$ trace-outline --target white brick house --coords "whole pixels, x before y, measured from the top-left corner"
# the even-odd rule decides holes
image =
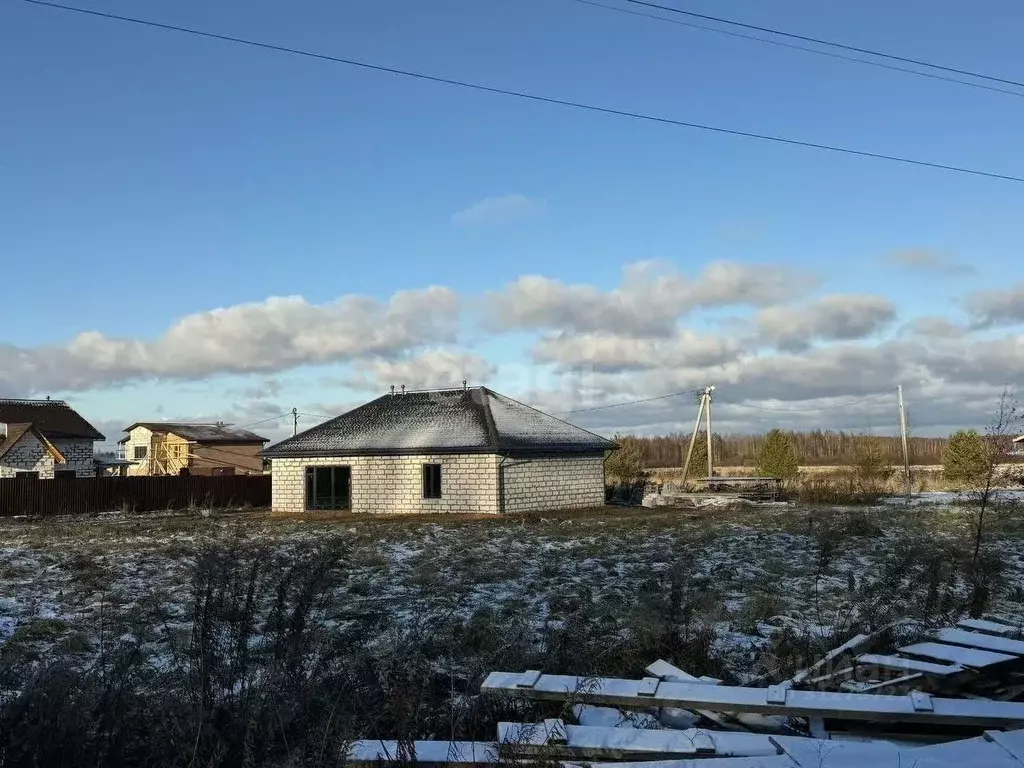
[[[535,511],[604,505],[604,457],[614,443],[483,387],[389,394],[268,448],[263,455],[271,460],[273,510],[287,512],[333,509],[372,513],[490,513]]]
[[[0,400],[0,478],[23,476],[44,479],[67,477],[93,477],[96,473],[94,458],[94,442],[105,437],[100,433],[65,402],[58,400]]]

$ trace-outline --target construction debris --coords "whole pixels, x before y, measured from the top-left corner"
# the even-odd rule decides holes
[[[1012,700],[1024,696],[1024,645],[1015,626],[994,618],[968,619],[933,633],[931,638],[893,649],[881,647],[887,632],[857,635],[790,679],[763,687],[731,686],[716,678],[695,676],[661,658],[646,667],[647,678],[629,679],[544,674],[540,671],[490,673],[480,687],[483,695],[561,702],[580,724],[553,717],[536,723],[499,722],[495,742],[359,741],[350,745],[346,763],[358,766],[390,763],[464,766],[538,762],[568,768],[585,765],[595,768],[851,768],[869,765],[873,768],[948,768],[980,764],[994,768],[1024,768],[1024,702]],[[762,718],[757,734],[746,730],[739,720]],[[712,728],[694,728],[699,721]]]

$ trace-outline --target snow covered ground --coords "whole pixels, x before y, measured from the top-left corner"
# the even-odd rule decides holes
[[[680,649],[697,674],[715,674],[743,683],[798,667],[852,633],[907,615],[929,625],[962,613],[969,597],[965,563],[973,545],[969,526],[976,513],[936,497],[930,507],[857,509],[762,508],[700,511],[626,510],[509,520],[429,519],[277,519],[262,513],[226,513],[209,517],[189,514],[48,521],[11,520],[0,524],[0,659],[39,663],[57,653],[96,654],[104,627],[130,635],[150,621],[184,633],[190,627],[196,560],[211,549],[258,547],[300,567],[311,549],[335,544],[344,550],[330,598],[339,610],[377,612],[399,631],[439,611],[468,623],[527,622],[542,654],[573,631],[601,632],[604,645]],[[984,548],[994,574],[990,610],[1009,616],[1024,615],[1024,531],[1013,509],[991,513]]]

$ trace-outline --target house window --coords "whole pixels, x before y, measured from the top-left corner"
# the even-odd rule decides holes
[[[144,445],[136,445],[133,449],[133,459],[138,460],[146,459],[148,454],[148,446]]]
[[[171,444],[166,444],[165,446],[167,458],[173,460],[177,460],[184,459],[186,454],[185,451],[185,445],[181,443],[173,443]]]
[[[306,510],[342,510],[350,508],[351,481],[351,469],[347,466],[318,466],[316,467],[307,467],[305,471],[305,486]]]
[[[440,499],[442,496],[441,464],[423,464],[422,471],[423,498],[428,499]]]
[[[77,474],[75,470],[55,470],[54,475],[55,479],[73,479],[77,477]]]

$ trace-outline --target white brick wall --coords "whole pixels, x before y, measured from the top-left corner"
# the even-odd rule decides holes
[[[507,459],[503,466],[505,511],[509,513],[602,506],[605,502],[604,473],[604,461],[603,456],[569,457],[526,459]]]
[[[398,514],[448,512],[459,513],[497,513],[499,509],[499,490],[498,483],[500,456],[484,454],[428,455],[409,456],[328,458],[272,458],[272,509],[283,512],[305,512],[305,467],[310,466],[349,466],[351,470],[351,508],[353,512]],[[599,506],[604,504],[604,479],[603,456],[530,459],[506,459],[503,464],[505,512],[519,512]],[[425,462],[442,464],[442,499],[422,499],[422,466]]]
[[[14,477],[20,471],[37,471],[41,479],[52,479],[54,475],[54,461],[52,456],[38,439],[31,432],[27,432],[18,441],[0,460],[0,478]]]
[[[498,512],[497,456],[484,454],[427,455],[331,458],[290,458],[272,459],[272,508],[277,512],[305,512],[305,467],[310,466],[349,466],[351,470],[351,508],[353,512],[398,514],[419,513],[494,513]],[[442,499],[422,499],[422,466],[425,462],[442,464]]]
[[[55,466],[57,470],[74,470],[77,477],[95,477],[94,452],[94,442],[89,439],[54,439],[50,442],[67,458],[67,463]]]

